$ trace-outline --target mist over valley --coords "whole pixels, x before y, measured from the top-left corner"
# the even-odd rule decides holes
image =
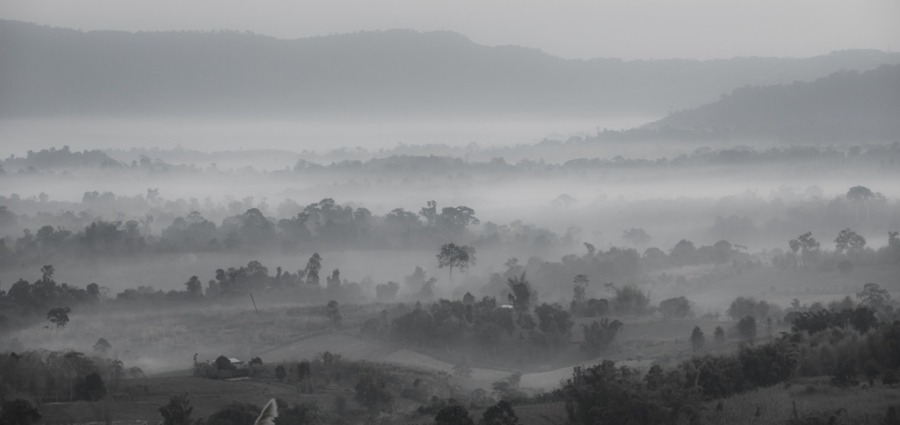
[[[566,59],[530,47],[481,45],[454,31],[372,30],[290,39],[239,31],[86,31],[0,18],[0,423],[258,424],[275,405],[279,424],[592,424],[895,423],[900,407],[900,184],[900,54],[868,47],[805,57]]]

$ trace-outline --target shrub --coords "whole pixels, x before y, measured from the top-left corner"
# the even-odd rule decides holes
[[[660,313],[666,318],[684,318],[692,315],[690,302],[685,297],[681,296],[681,297],[666,299],[660,303],[659,308]]]

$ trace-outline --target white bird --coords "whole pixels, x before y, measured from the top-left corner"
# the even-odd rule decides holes
[[[258,418],[255,421],[254,425],[275,425],[275,419],[278,415],[277,408],[277,404],[275,399],[270,399],[268,403],[264,407]]]

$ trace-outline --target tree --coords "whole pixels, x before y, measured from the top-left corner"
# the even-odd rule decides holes
[[[863,248],[866,244],[866,239],[860,235],[848,228],[840,231],[839,234],[835,240],[836,250],[838,254],[842,253],[846,250],[857,252]]]
[[[318,286],[320,281],[319,276],[319,272],[322,266],[322,259],[320,255],[316,252],[309,259],[305,269],[305,273],[307,278],[307,283],[310,285]]]
[[[890,300],[890,295],[887,290],[882,288],[877,283],[866,283],[862,291],[855,295],[861,300],[861,304],[879,312],[883,310]]]
[[[223,355],[219,355],[221,356],[217,357],[214,363],[217,370],[234,370],[235,368],[230,359]]]
[[[696,251],[695,245],[690,240],[682,239],[671,249],[670,256],[680,265],[684,265],[692,263],[695,259]]]
[[[849,189],[846,195],[847,199],[857,204],[856,218],[858,223],[860,220],[860,209],[859,204],[862,204],[866,206],[867,214],[868,219],[868,200],[879,197],[880,194],[873,193],[870,189],[864,186],[854,186]]]
[[[813,237],[811,232],[806,232],[789,241],[789,245],[791,249],[795,254],[800,251],[804,266],[808,266],[814,262],[818,253],[821,244]]]
[[[390,281],[385,284],[380,284],[376,285],[375,289],[376,293],[376,297],[380,300],[387,301],[393,300],[396,296],[399,290],[399,286],[396,282]]]
[[[334,300],[330,300],[326,306],[326,314],[332,322],[332,325],[336,328],[340,328],[342,318],[340,312],[338,303]]]
[[[475,425],[466,408],[457,404],[453,403],[439,410],[435,416],[434,420],[436,425]]]
[[[580,348],[593,357],[599,354],[610,345],[623,325],[618,319],[611,322],[608,318],[604,318],[599,321],[594,321],[590,324],[582,324],[584,340]]]
[[[717,345],[721,346],[725,341],[725,334],[724,329],[720,327],[722,326],[717,326],[714,332],[714,338],[716,342]]]
[[[683,296],[680,297],[667,299],[660,302],[659,309],[664,318],[684,318],[691,315],[691,305],[689,300]]]
[[[629,242],[636,247],[640,247],[650,242],[653,238],[642,228],[631,228],[623,231],[623,239]]]
[[[382,410],[380,409],[390,410],[392,399],[392,394],[386,389],[387,385],[384,379],[371,373],[366,373],[361,376],[359,382],[354,386],[356,393],[354,398],[359,404],[371,410]]]
[[[47,319],[58,329],[65,327],[69,321],[69,317],[68,315],[72,310],[68,307],[57,307],[49,310],[47,314]]]
[[[434,224],[438,229],[452,233],[458,234],[463,232],[468,225],[473,224],[478,224],[481,222],[474,216],[475,211],[469,207],[461,206],[455,207],[446,207],[442,208],[441,213],[434,218]]]
[[[30,425],[40,420],[41,416],[36,407],[32,406],[31,402],[23,399],[14,399],[16,400],[7,401],[2,404],[2,409],[0,409],[0,424],[9,425]]]
[[[514,309],[521,314],[529,310],[530,300],[531,295],[529,285],[524,270],[521,275],[508,278],[507,284],[510,288],[511,292],[508,296],[509,301],[513,304]]]
[[[483,414],[482,425],[516,425],[520,424],[519,420],[512,407],[506,400],[502,400],[495,405],[488,408]]]
[[[167,405],[159,408],[159,412],[163,418],[163,425],[191,425],[192,423],[191,419],[192,407],[187,393],[176,395],[172,395]]]
[[[475,264],[475,259],[474,257],[475,249],[469,246],[459,246],[453,243],[442,244],[440,252],[437,256],[439,268],[448,267],[450,279],[452,280],[452,269],[456,268],[461,271],[465,271],[471,264]]]
[[[748,315],[740,320],[737,325],[738,334],[744,339],[750,342],[754,340],[757,334],[757,324],[756,319],[752,316]]]
[[[75,398],[80,400],[95,401],[102,399],[106,394],[106,388],[101,376],[98,373],[94,372],[87,375],[76,383],[74,387],[74,392]]]
[[[101,355],[105,355],[111,347],[111,344],[104,338],[99,338],[97,342],[93,346],[94,351]]]
[[[194,274],[185,284],[187,292],[192,298],[197,298],[201,297],[203,293],[202,288],[202,284],[198,277]]]
[[[703,347],[705,344],[705,337],[703,331],[698,327],[700,326],[695,326],[692,332],[691,337],[691,342],[694,353],[696,353],[703,349]]]
[[[285,367],[282,365],[278,365],[275,369],[275,375],[276,379],[281,382],[282,381],[286,378],[287,374]]]
[[[261,410],[258,406],[247,403],[233,402],[219,411],[214,413],[207,418],[205,425],[242,425],[253,424],[259,415]]]

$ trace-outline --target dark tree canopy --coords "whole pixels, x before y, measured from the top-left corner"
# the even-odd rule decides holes
[[[19,399],[8,401],[3,403],[0,409],[0,424],[9,425],[30,425],[41,420],[41,416],[37,408],[32,405],[30,401]]]
[[[160,415],[163,417],[163,425],[192,425],[191,415],[193,408],[187,393],[180,394],[171,396],[167,405],[159,408]]]

